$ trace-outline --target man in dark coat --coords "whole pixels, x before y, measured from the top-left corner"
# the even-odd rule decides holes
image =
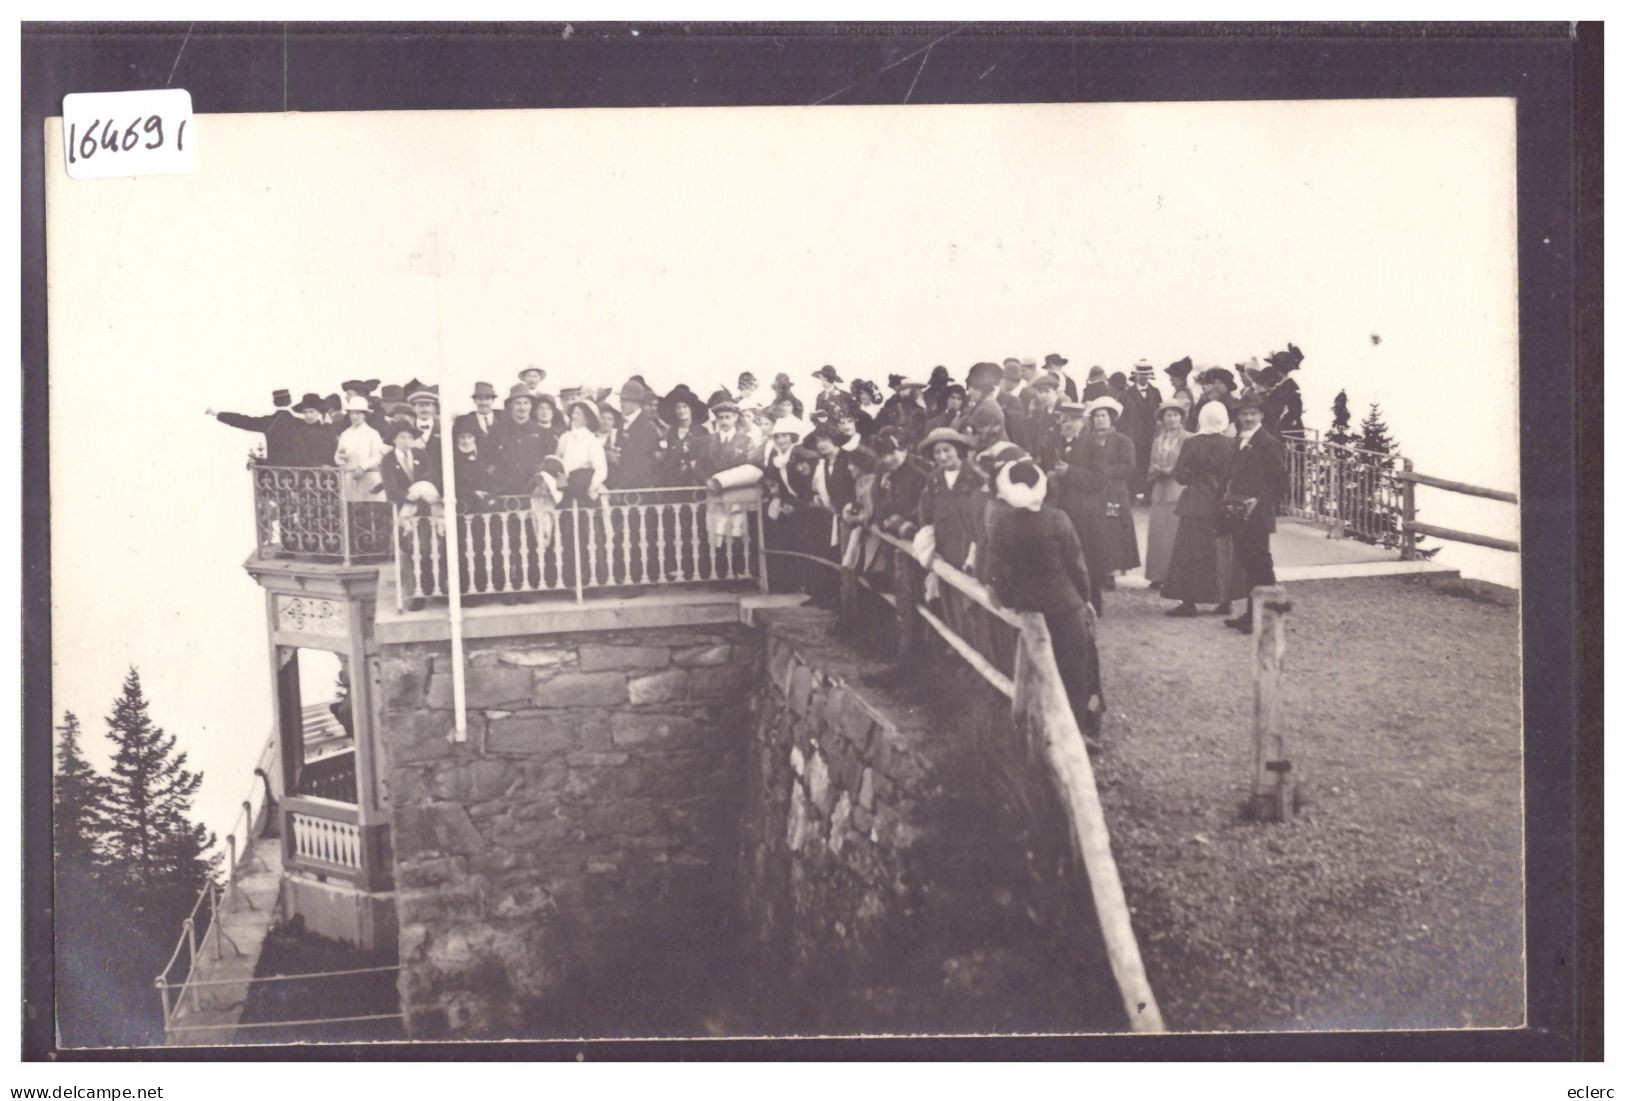
[[[1136,472],[1130,483],[1131,492],[1138,496],[1146,492],[1146,476],[1152,439],[1156,432],[1157,412],[1162,403],[1161,393],[1151,384],[1155,373],[1149,362],[1141,359],[1133,368],[1132,380],[1119,397],[1123,405],[1123,412],[1116,430],[1132,439],[1135,448]]]
[[[506,496],[525,496],[531,493],[533,482],[542,460],[555,452],[558,440],[551,433],[541,428],[532,417],[533,402],[528,389],[522,382],[513,386],[505,403],[507,413],[494,426],[492,432],[492,461],[497,491]]]
[[[258,417],[207,409],[205,414],[231,427],[263,434],[265,438],[266,466],[305,467],[333,465],[333,441],[328,426],[322,423],[322,402],[318,394],[307,393],[291,413],[287,407],[291,398],[287,390],[277,390],[273,395],[274,412]]]
[[[1043,367],[1046,372],[1053,372],[1062,380],[1063,390],[1067,401],[1074,402],[1079,400],[1079,391],[1076,383],[1072,377],[1064,371],[1069,361],[1058,353],[1051,353],[1045,356]]]
[[[1277,438],[1262,430],[1262,401],[1254,394],[1239,401],[1237,408],[1238,446],[1232,459],[1225,486],[1225,499],[1244,501],[1245,516],[1233,533],[1235,553],[1249,592],[1248,608],[1242,615],[1224,621],[1227,626],[1245,633],[1252,633],[1252,588],[1276,583],[1269,539],[1275,528],[1275,517],[1279,504],[1288,491],[1289,481],[1283,447]]]
[[[454,422],[454,434],[462,432],[466,428],[473,428],[477,446],[489,461],[493,450],[492,433],[499,419],[493,407],[498,393],[490,382],[477,382],[473,388],[472,399],[475,405],[475,411],[459,415]]]
[[[658,396],[635,381],[627,381],[620,393],[621,407],[626,419],[621,435],[621,459],[614,472],[613,489],[641,489],[655,486],[659,479],[659,445],[663,431],[653,407],[658,406]]]

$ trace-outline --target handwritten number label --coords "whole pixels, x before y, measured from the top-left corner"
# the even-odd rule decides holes
[[[182,88],[157,90],[109,93],[78,93],[66,96],[63,105],[63,135],[67,174],[73,179],[86,179],[191,173],[194,169],[196,156],[189,125],[193,114],[190,94]]]

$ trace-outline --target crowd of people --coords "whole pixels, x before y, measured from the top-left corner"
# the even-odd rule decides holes
[[[774,589],[803,589],[819,604],[836,599],[832,572],[807,560],[839,561],[884,583],[881,531],[906,541],[922,563],[935,557],[979,579],[1005,606],[1045,613],[1073,699],[1099,695],[1088,614],[1100,615],[1115,575],[1137,568],[1173,604],[1169,616],[1195,616],[1208,604],[1239,632],[1252,630],[1250,606],[1236,616],[1234,605],[1257,585],[1274,583],[1268,536],[1288,487],[1282,438],[1303,432],[1301,396],[1292,377],[1304,355],[1290,344],[1259,363],[1197,368],[1189,357],[1166,366],[1167,396],[1144,359],[1123,373],[1092,366],[1078,383],[1060,354],[975,363],[958,382],[943,365],[923,377],[895,373],[881,386],[825,366],[810,373],[807,403],[785,373],[764,389],[749,371],[703,400],[685,384],[661,394],[636,374],[616,389],[545,389],[546,369],[526,366],[503,398],[493,383],[477,382],[453,428],[459,510],[494,509],[503,499],[540,497],[561,511],[590,508],[623,491],[749,481],[765,494],[763,526]],[[443,487],[438,388],[415,380],[400,386],[353,378],[327,398],[278,391],[266,417],[207,411],[229,426],[264,434],[267,465],[339,467],[347,502],[387,501],[408,523],[439,508]],[[1130,510],[1141,501],[1150,508],[1143,555]]]

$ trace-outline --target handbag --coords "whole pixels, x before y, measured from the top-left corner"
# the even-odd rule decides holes
[[[1231,535],[1241,530],[1245,524],[1247,516],[1246,498],[1227,494],[1219,503],[1219,510],[1215,519],[1215,532],[1220,535]]]

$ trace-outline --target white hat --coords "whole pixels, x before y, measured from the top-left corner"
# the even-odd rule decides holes
[[[359,395],[352,394],[346,396],[343,402],[343,411],[348,412],[360,412],[365,413],[370,412],[370,405],[368,399]]]
[[[809,432],[809,427],[803,420],[793,417],[782,417],[775,421],[768,433],[769,437],[781,435],[792,435],[799,441]]]
[[[1109,409],[1116,418],[1122,414],[1122,406],[1117,400],[1108,396],[1101,396],[1088,403],[1086,407],[1086,414],[1092,417],[1093,413],[1100,409]]]
[[[1045,499],[1047,482],[1043,471],[1029,459],[1007,463],[999,469],[995,483],[998,497],[1013,508],[1035,510],[1041,508]],[[1028,485],[1013,481],[1010,474],[1020,468],[1025,476],[1036,476],[1036,484]]]
[[[924,389],[928,387],[928,383],[920,379],[916,376],[906,376],[900,379],[897,389],[901,390],[907,388],[911,387]]]

